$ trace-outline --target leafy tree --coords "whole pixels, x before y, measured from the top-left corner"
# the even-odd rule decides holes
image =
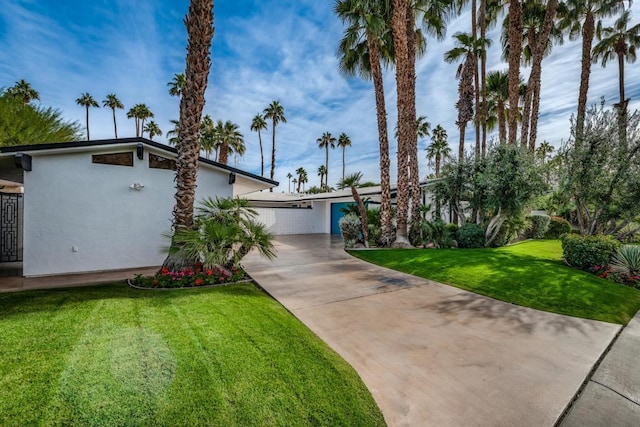
[[[368,217],[367,210],[364,203],[357,190],[358,187],[362,178],[362,172],[358,172],[349,175],[338,182],[337,187],[340,189],[350,188],[355,202],[357,206],[361,221],[363,240],[365,247],[368,247]]]
[[[162,136],[162,131],[158,125],[155,121],[150,121],[145,125],[144,130],[144,132],[147,132],[150,140],[153,140],[154,136]]]
[[[171,82],[167,83],[167,86],[169,86],[169,95],[179,97],[182,95],[186,82],[185,73],[178,73],[174,75],[174,76]]]
[[[7,92],[10,96],[20,99],[25,105],[29,103],[33,100],[40,100],[39,93],[32,87],[30,83],[23,79],[17,81],[14,86],[8,89]]]
[[[328,162],[329,148],[334,149],[336,142],[336,138],[332,136],[330,132],[324,132],[323,135],[316,140],[317,144],[320,149],[325,149],[325,166],[326,170],[325,175],[325,181],[328,186]]]
[[[272,147],[271,164],[270,179],[273,180],[275,172],[276,152],[276,127],[278,123],[286,123],[286,119],[283,106],[277,101],[272,101],[269,105],[264,111],[264,119],[271,119],[272,123]],[[271,187],[270,192],[274,191]]]
[[[98,108],[100,107],[96,100],[88,93],[83,93],[80,97],[75,100],[76,104],[80,105],[85,107],[86,111],[86,122],[87,140],[90,140],[89,121],[89,108],[92,107]]]
[[[572,120],[572,136],[560,150],[558,157],[562,159],[560,182],[560,189],[566,203],[571,202],[575,203],[577,222],[581,232],[585,235],[608,234],[620,239],[627,237],[623,231],[626,227],[637,219],[640,214],[640,112],[636,111],[629,117],[626,125],[627,145],[620,144],[615,111],[604,110],[601,104],[588,109],[580,145],[576,143],[578,136],[577,119]]]
[[[116,117],[115,110],[118,109],[124,109],[123,103],[118,99],[116,95],[112,93],[113,94],[108,94],[103,102],[103,107],[112,109],[113,120],[114,126],[114,134],[116,139],[118,138]]]
[[[187,83],[183,89],[180,104],[180,114],[178,134],[176,169],[176,191],[175,196],[176,202],[173,212],[173,227],[177,231],[194,229],[194,202],[196,185],[197,165],[200,149],[199,132],[201,117],[205,102],[204,96],[206,91],[211,63],[210,56],[211,43],[214,31],[213,22],[213,0],[191,0],[188,12],[184,22],[187,30],[187,50],[185,79]],[[194,260],[184,256],[173,256],[169,255],[162,266],[174,271],[191,264]],[[180,243],[173,241],[172,246]]]
[[[261,136],[261,130],[267,130],[267,124],[264,118],[261,114],[257,114],[253,119],[251,125],[250,130],[258,133],[260,151],[261,161],[261,176],[264,177],[264,158],[262,141]]]
[[[14,97],[8,93],[0,91],[0,146],[9,146],[59,142],[76,141],[82,138],[81,126],[78,122],[65,121],[60,111],[50,107],[34,106],[29,103],[24,104],[22,99]]]

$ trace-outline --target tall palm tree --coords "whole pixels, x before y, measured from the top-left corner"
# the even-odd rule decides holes
[[[307,173],[305,169],[303,167],[299,167],[296,171],[297,177],[298,177],[297,182],[297,193],[300,193],[300,191],[304,175]]]
[[[39,93],[32,87],[30,83],[23,79],[21,79],[15,83],[15,85],[7,90],[10,95],[15,98],[21,99],[24,105],[25,105],[34,100],[40,100]]]
[[[291,179],[293,176],[289,171],[286,176],[287,177],[289,182],[288,183],[288,193],[291,193]]]
[[[317,172],[320,177],[320,187],[321,189],[325,187],[324,178],[326,174],[326,166],[324,165],[320,165],[317,171]]]
[[[427,158],[430,165],[435,165],[435,177],[439,179],[442,161],[443,161],[451,157],[451,149],[448,144],[447,140],[448,136],[446,130],[441,125],[437,125],[434,129],[431,139],[432,141],[426,149],[427,153]]]
[[[92,107],[98,108],[100,107],[96,100],[88,93],[83,93],[80,97],[75,100],[76,104],[80,105],[85,107],[86,111],[86,120],[87,140],[90,140],[89,121],[89,108]]]
[[[308,174],[306,170],[304,170],[304,171],[300,179],[300,180],[302,184],[302,190],[303,194],[306,190],[305,189],[305,184],[308,183]]]
[[[487,94],[489,99],[495,101],[498,126],[499,141],[502,143],[507,143],[507,138],[506,117],[505,104],[508,100],[508,73],[505,71],[493,71],[488,74],[486,82],[486,86]]]
[[[115,139],[118,139],[116,118],[115,109],[124,109],[124,105],[122,103],[117,97],[114,93],[108,94],[103,102],[103,107],[112,109],[113,120],[114,126],[114,131]]]
[[[357,207],[361,222],[361,230],[363,237],[363,243],[365,247],[369,247],[368,240],[369,240],[368,231],[368,216],[366,207],[362,199],[357,190],[357,188],[360,184],[362,177],[362,172],[358,172],[349,175],[339,181],[337,185],[338,189],[343,189],[350,188]]]
[[[167,83],[167,86],[169,86],[169,94],[172,96],[180,97],[186,84],[186,79],[184,73],[176,73],[173,78],[171,82]]]
[[[136,137],[142,136],[144,125],[145,120],[155,117],[151,111],[146,104],[135,104],[127,113],[127,118],[134,118],[134,122],[136,130]]]
[[[202,117],[200,124],[200,143],[199,141],[200,149],[204,152],[207,159],[211,159],[211,152],[213,151],[215,143],[215,125],[210,115],[207,114]]]
[[[566,0],[559,6],[558,13],[560,20],[560,27],[568,32],[570,40],[575,40],[581,36],[582,40],[581,74],[576,121],[576,143],[580,144],[583,137],[592,58],[592,46],[596,30],[596,25],[600,25],[600,19],[616,15],[623,7],[623,0]]]
[[[346,164],[345,159],[345,151],[347,147],[351,147],[352,143],[349,137],[346,133],[345,134],[344,132],[339,135],[337,145],[338,147],[342,148],[342,178],[344,181],[345,175],[345,168]]]
[[[640,47],[640,23],[628,29],[630,18],[630,10],[625,10],[615,22],[613,26],[602,27],[601,22],[597,29],[597,34],[599,41],[594,47],[592,52],[593,62],[600,60],[604,68],[608,62],[616,57],[618,62],[619,82],[619,102],[617,106],[625,115],[628,101],[625,97],[624,78],[624,62],[633,63],[636,61],[636,49]]]
[[[387,117],[382,70],[382,65],[391,63],[393,43],[389,24],[391,13],[391,2],[382,2],[367,0],[338,0],[335,6],[335,12],[348,26],[338,48],[339,68],[342,73],[349,76],[358,75],[364,79],[373,81],[375,97],[379,146],[379,158],[381,182],[381,204],[380,208],[381,226],[381,243],[386,246],[392,242],[393,236],[391,205],[389,145],[388,138]]]
[[[324,132],[323,135],[316,140],[317,144],[320,149],[325,149],[325,166],[326,170],[325,177],[325,182],[328,187],[328,170],[329,172],[328,164],[329,148],[334,149],[336,142],[336,138],[332,136],[330,132]]]
[[[145,126],[143,130],[148,133],[149,137],[149,139],[153,141],[154,136],[162,136],[163,132],[155,121],[149,121]]]
[[[182,90],[180,105],[179,134],[177,148],[178,154],[176,162],[176,188],[173,227],[176,231],[194,228],[194,205],[198,159],[200,150],[199,137],[200,122],[205,102],[205,95],[211,63],[210,56],[211,43],[213,35],[213,0],[191,0],[188,13],[184,21],[187,29],[187,50],[185,79],[187,83]],[[173,271],[176,267],[181,268],[194,260],[177,259],[169,256],[163,265]]]
[[[473,83],[473,78],[475,66],[475,53],[479,44],[469,33],[457,33],[453,36],[456,41],[457,46],[445,53],[445,61],[451,63],[464,57],[464,61],[459,66],[456,72],[456,76],[459,80],[458,88],[459,98],[456,104],[458,111],[458,118],[455,124],[458,126],[460,134],[458,156],[458,163],[464,162],[464,148],[466,125],[474,116],[474,101],[475,93]]]
[[[261,130],[267,130],[267,124],[264,118],[261,114],[256,114],[253,119],[251,125],[250,130],[258,133],[260,151],[261,161],[261,176],[264,177],[264,160],[263,147],[261,137]]]
[[[556,149],[549,143],[550,142],[544,141],[536,148],[535,153],[541,160],[542,164],[544,165],[547,157],[550,154]]]
[[[271,119],[272,123],[272,149],[271,162],[270,179],[273,180],[274,179],[276,156],[276,127],[278,123],[286,123],[286,119],[283,106],[279,102],[274,100],[269,105],[264,111],[264,119]],[[270,188],[271,193],[274,188]]]
[[[522,11],[522,0],[509,0],[509,24],[507,34],[507,39],[510,47],[508,55],[508,78],[509,82],[508,91],[509,104],[511,107],[518,105],[519,93],[520,69],[520,64],[522,53],[522,32],[523,28]],[[511,115],[508,122],[508,143],[515,144],[517,140],[517,116]]]

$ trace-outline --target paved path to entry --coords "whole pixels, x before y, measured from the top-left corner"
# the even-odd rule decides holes
[[[252,254],[243,260],[244,267],[256,281],[352,365],[368,387],[390,426],[553,426],[568,405],[598,359],[619,330],[621,326],[548,313],[508,304],[451,287],[371,265],[350,257],[341,248],[341,243],[327,235],[277,236],[278,259],[270,262]]]

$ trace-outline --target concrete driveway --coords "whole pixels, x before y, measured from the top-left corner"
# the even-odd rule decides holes
[[[351,257],[342,250],[340,240],[327,235],[277,236],[278,258],[272,262],[251,254],[242,263],[254,279],[354,367],[370,390],[390,426],[551,426],[557,421],[601,355],[620,329],[619,325],[580,319],[533,310],[494,300],[448,286],[367,264]]]

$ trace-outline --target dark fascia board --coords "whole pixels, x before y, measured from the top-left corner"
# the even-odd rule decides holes
[[[135,144],[142,143],[150,147],[153,147],[170,153],[177,154],[177,149],[145,138],[137,137],[132,138],[125,138],[101,140],[80,141],[74,142],[51,143],[0,147],[0,153],[32,152],[56,149],[91,147],[102,147],[111,145],[130,144]],[[199,157],[199,162],[206,164],[260,181],[264,182],[275,187],[279,185],[279,182],[275,181],[223,164],[201,157]]]

